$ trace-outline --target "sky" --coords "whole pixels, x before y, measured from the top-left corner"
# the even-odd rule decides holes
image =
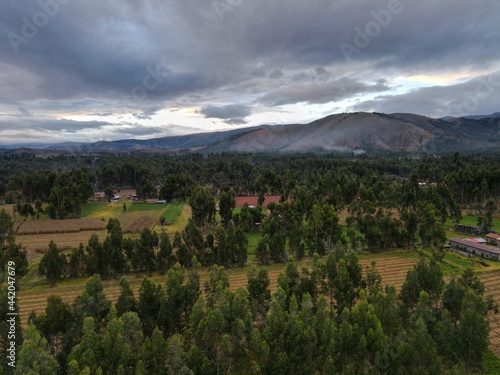
[[[407,112],[434,117],[488,114],[500,111],[500,2],[496,0],[306,0],[1,0],[0,5],[0,145],[72,142],[90,142],[133,138],[143,139],[271,124],[307,123],[334,113],[363,111],[390,113]]]

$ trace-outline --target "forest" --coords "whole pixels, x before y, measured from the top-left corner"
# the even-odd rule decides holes
[[[495,154],[445,154],[436,156],[320,154],[224,154],[192,154],[170,155],[62,155],[43,159],[28,155],[4,155],[0,163],[0,200],[13,207],[13,215],[0,210],[1,278],[7,279],[7,261],[15,261],[19,283],[29,268],[25,250],[16,239],[14,224],[20,221],[78,219],[95,191],[104,191],[108,197],[122,189],[135,189],[138,199],[150,198],[189,203],[192,216],[183,229],[172,234],[147,228],[134,236],[125,236],[119,219],[109,218],[104,239],[94,235],[74,249],[60,251],[56,242],[51,241],[36,267],[51,286],[68,279],[88,278],[83,293],[70,303],[55,295],[48,297],[45,313],[30,313],[27,327],[17,327],[18,364],[14,370],[3,358],[1,372],[8,374],[324,374],[453,374],[480,373],[488,344],[488,316],[499,309],[478,276],[469,268],[445,282],[441,264],[447,252],[447,224],[460,222],[465,211],[477,216],[476,226],[485,233],[493,231],[500,194],[500,158]],[[363,271],[358,258],[366,253],[381,253],[397,249],[415,253],[419,261],[408,273],[400,290],[383,284],[375,265]],[[8,294],[2,287],[0,307],[0,347],[6,352]],[[227,270],[241,267],[248,277],[247,288],[230,289]],[[102,282],[109,279],[120,280],[120,294],[115,304],[105,296]],[[276,289],[271,292],[268,268],[280,264],[284,266]],[[236,210],[236,197],[258,196],[258,206],[245,205]],[[143,277],[137,297],[123,275]],[[249,264],[249,235],[258,235],[254,251],[255,261]],[[268,195],[281,196],[279,202],[262,206]],[[153,274],[165,275],[161,285],[150,280]],[[206,281],[200,278],[201,269],[209,272]]]

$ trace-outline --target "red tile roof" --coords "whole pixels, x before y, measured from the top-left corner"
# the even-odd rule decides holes
[[[243,207],[246,202],[250,206],[257,206],[258,204],[258,196],[240,196],[235,198],[236,202],[236,207]],[[265,200],[262,206],[266,207],[270,202],[279,203],[281,197],[279,196],[265,196]]]

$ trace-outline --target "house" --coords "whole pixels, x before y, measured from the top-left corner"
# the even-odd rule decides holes
[[[105,193],[103,192],[94,192],[94,198],[101,199],[105,198]]]
[[[487,243],[486,239],[482,238],[468,238],[467,240],[480,244],[485,244]]]
[[[480,228],[469,225],[456,224],[454,229],[456,232],[473,235],[477,236],[478,235],[482,232],[482,229]]]
[[[486,242],[493,245],[500,246],[500,234],[498,234],[490,233],[486,235]]]
[[[500,249],[490,246],[482,244],[479,244],[473,241],[466,239],[455,238],[451,238],[449,241],[450,246],[460,250],[463,250],[469,253],[479,255],[484,258],[498,261],[500,258]]]

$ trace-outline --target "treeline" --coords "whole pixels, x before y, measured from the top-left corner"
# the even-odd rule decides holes
[[[165,284],[159,286],[146,276],[142,281],[137,299],[125,278],[120,280],[121,292],[115,305],[106,298],[100,277],[96,275],[89,279],[82,294],[70,305],[57,296],[49,296],[44,314],[30,314],[28,327],[23,333],[16,369],[9,368],[3,355],[2,364],[5,374],[193,374],[377,374],[458,374],[480,372],[482,359],[488,344],[487,312],[496,308],[490,299],[484,298],[484,286],[470,270],[445,285],[439,266],[433,261],[421,261],[408,273],[400,294],[392,287],[382,288],[381,279],[373,264],[363,273],[356,254],[337,245],[323,264],[315,255],[312,267],[299,269],[293,259],[289,259],[284,273],[279,276],[277,289],[272,295],[267,269],[255,267],[248,272],[248,287],[231,290],[228,277],[222,267],[212,266],[207,281],[202,285],[199,273],[200,265],[195,256],[188,271],[177,263],[168,271]],[[0,293],[0,306],[7,306],[6,292]],[[7,336],[3,330],[0,338],[2,349]],[[3,326],[6,311],[0,310]]]
[[[97,190],[128,188],[135,188],[140,197],[158,197],[156,186],[161,186],[160,198],[170,200],[175,199],[184,200],[189,198],[197,185],[210,187],[213,194],[217,194],[227,185],[238,195],[281,195],[285,200],[300,188],[306,189],[316,201],[329,197],[341,197],[342,204],[349,205],[367,187],[371,188],[375,199],[380,205],[401,208],[408,204],[415,192],[410,190],[416,183],[435,184],[441,189],[440,195],[448,195],[456,205],[482,210],[489,198],[497,199],[500,195],[500,162],[497,154],[474,155],[457,153],[434,156],[409,156],[379,154],[355,156],[347,154],[235,154],[222,153],[209,155],[196,154],[174,155],[137,155],[57,156],[42,160],[29,156],[4,156],[0,163],[0,194],[13,203],[18,199],[34,204],[36,199],[54,204],[56,212],[61,205],[57,197],[73,196],[83,199],[88,198],[89,186]],[[54,187],[68,186],[75,185],[72,192],[54,191]],[[69,208],[68,212],[78,214],[78,210]]]
[[[247,261],[247,249],[248,241],[242,229],[231,224],[226,228],[219,226],[205,237],[191,219],[182,233],[176,232],[172,240],[166,232],[162,231],[159,235],[148,228],[143,229],[138,239],[124,238],[119,220],[115,219],[109,219],[107,226],[108,235],[101,241],[95,234],[90,237],[86,246],[82,244],[67,254],[60,253],[56,245],[52,240],[40,262],[39,267],[40,274],[45,276],[50,283],[54,284],[63,277],[71,277],[92,276],[98,274],[103,278],[118,277],[127,272],[145,273],[150,275],[157,270],[162,276],[177,263],[184,267],[192,267],[192,260],[195,256],[203,266],[220,265],[228,268],[233,265],[244,266]]]
[[[28,269],[27,252],[22,246],[22,245],[16,242],[16,238],[14,230],[14,223],[12,217],[3,208],[0,212],[0,281],[5,281],[7,274],[7,265],[9,261],[14,262],[16,266],[16,278],[19,279],[26,274]]]
[[[16,175],[11,176],[6,186],[0,186],[0,195],[3,195],[5,202],[10,203],[15,203],[14,211],[27,219],[30,215],[34,220],[42,214],[46,214],[53,219],[75,218],[80,217],[82,207],[93,194],[93,186],[87,170],[83,169],[74,169],[67,171],[33,172],[28,174]],[[2,189],[5,193],[1,194]],[[42,207],[45,202],[45,208]]]

